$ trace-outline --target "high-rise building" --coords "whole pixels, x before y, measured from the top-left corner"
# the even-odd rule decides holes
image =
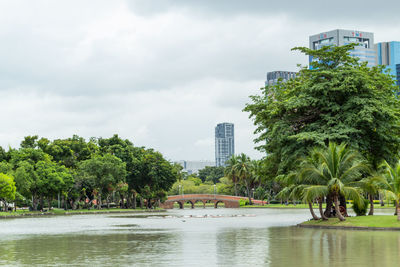
[[[350,52],[350,55],[359,58],[361,62],[368,62],[367,66],[371,67],[377,65],[376,58],[376,53],[374,45],[374,34],[370,32],[363,32],[359,31],[349,30],[336,29],[331,31],[320,33],[309,37],[309,45],[310,49],[317,50],[327,45],[340,46],[352,43],[356,43],[357,45],[354,50]],[[310,55],[310,64],[313,59]]]
[[[386,66],[386,69],[390,69],[390,74],[394,76],[396,80],[396,84],[400,87],[400,42],[396,41],[393,41],[389,42],[384,42],[378,43],[375,45],[376,55],[376,61],[378,65],[382,65]]]
[[[216,166],[225,166],[226,161],[235,153],[234,150],[234,124],[232,123],[219,123],[215,128],[215,156]]]
[[[265,84],[265,86],[278,84],[277,83],[279,79],[282,79],[282,82],[285,82],[296,77],[298,74],[297,72],[283,71],[274,71],[272,72],[267,72]]]

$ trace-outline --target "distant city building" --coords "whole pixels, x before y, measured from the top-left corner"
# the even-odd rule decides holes
[[[208,166],[215,166],[215,162],[211,161],[188,161],[182,160],[178,162],[183,167],[183,171],[187,172],[190,176],[190,174],[198,173],[199,170],[203,169]]]
[[[376,53],[374,45],[374,34],[370,32],[363,32],[359,31],[349,30],[336,29],[331,31],[321,33],[313,35],[309,37],[309,48],[313,50],[317,50],[325,46],[329,45],[336,46],[340,46],[352,43],[358,44],[350,54],[351,56],[358,57],[361,62],[368,62],[367,66],[371,67],[377,65],[376,58]],[[311,55],[309,58],[310,64],[313,59]]]
[[[378,43],[375,45],[376,55],[376,61],[378,65],[382,65],[386,66],[386,69],[390,69],[390,74],[394,76],[396,80],[396,83],[399,87],[400,85],[400,42],[396,41],[393,41],[389,42],[384,42]]]
[[[299,74],[297,72],[283,71],[274,71],[272,72],[267,72],[265,84],[265,86],[272,85],[276,85],[279,79],[282,79],[282,82],[285,82],[289,80],[290,79],[297,78],[295,77]]]
[[[216,165],[217,167],[221,166],[225,166],[226,161],[233,155],[234,155],[234,124],[232,123],[219,123],[215,128],[215,157]]]

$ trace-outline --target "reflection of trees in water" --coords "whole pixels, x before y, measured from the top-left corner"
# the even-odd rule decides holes
[[[283,228],[271,228],[270,235],[269,255],[271,267],[290,266],[304,267],[335,266],[397,266],[400,260],[400,256],[398,252],[400,248],[400,235],[394,232],[374,231],[331,230],[313,229],[308,229],[293,227],[287,227]]]
[[[126,233],[108,233],[73,235],[46,235],[30,236],[26,238],[0,242],[0,265],[4,266],[19,265],[52,265],[56,263],[61,266],[66,264],[84,266],[117,266],[120,264],[126,265],[147,264],[149,259],[156,264],[162,265],[165,260],[169,261],[171,248],[180,251],[181,249],[178,235],[161,232],[133,233],[128,233],[124,231]]]
[[[266,264],[267,260],[269,237],[269,228],[253,228],[245,229],[229,228],[227,229],[223,229],[217,233],[216,244],[218,266],[262,266]]]

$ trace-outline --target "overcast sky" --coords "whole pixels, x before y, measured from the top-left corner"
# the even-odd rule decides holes
[[[308,59],[297,52],[289,51],[293,46],[308,46],[308,35],[339,28],[375,32],[375,41],[400,40],[399,1],[389,0],[382,5],[361,1],[284,1],[200,0],[74,1],[37,1],[0,1],[0,145],[5,148],[9,146],[17,147],[25,135],[36,135],[50,139],[70,137],[74,134],[85,137],[109,137],[116,133],[137,145],[155,148],[171,160],[214,160],[214,127],[221,122],[231,122],[235,124],[236,153],[244,152],[255,158],[263,156],[253,149],[254,127],[247,114],[242,112],[249,95],[256,94],[263,85],[267,71],[280,70],[297,71],[297,63],[306,64]]]

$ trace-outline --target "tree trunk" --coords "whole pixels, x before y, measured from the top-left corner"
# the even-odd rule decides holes
[[[101,204],[102,206],[101,199],[101,194],[98,194],[97,203],[97,209],[101,209]]]
[[[121,203],[120,206],[123,210],[125,208],[124,197],[121,193],[120,195],[120,200],[121,198],[120,203]]]
[[[319,217],[315,215],[314,210],[313,212],[312,202],[308,202],[309,207],[310,211],[311,214],[314,220],[319,220],[320,218]]]
[[[49,196],[48,201],[48,209],[50,212],[51,206],[51,199]]]
[[[323,220],[328,220],[328,218],[329,217],[325,216],[322,205],[323,205],[323,198],[319,198],[318,200],[319,204],[319,209],[321,217]]]
[[[333,203],[333,199],[331,194],[327,194],[329,195],[326,198],[326,208],[324,214],[327,218],[333,217],[332,216],[332,211]]]
[[[143,209],[143,199],[144,198],[140,197],[140,208]]]
[[[41,211],[43,211],[44,207],[44,199],[42,195],[41,194],[40,199]]]
[[[136,209],[137,202],[136,201],[136,193],[134,193],[133,196],[132,201],[132,205],[133,209]]]
[[[380,206],[384,206],[385,205],[381,194],[380,192],[379,194]]]
[[[236,179],[234,183],[235,196],[239,195],[237,193],[237,184]]]
[[[374,208],[373,197],[370,193],[369,195],[370,205],[370,210],[368,214],[369,215],[373,215],[374,211]]]
[[[341,221],[345,221],[345,219],[340,212],[339,205],[339,200],[337,195],[335,195],[334,198],[335,209],[337,218]]]
[[[395,211],[394,215],[398,215],[398,210],[399,206],[398,201],[395,200],[394,203],[395,201]]]
[[[248,196],[249,201],[249,205],[252,205],[252,202],[250,193],[250,189],[248,184],[246,181],[246,188]]]
[[[66,209],[65,204],[65,198],[63,194],[62,193],[61,200],[61,208],[62,208]]]

